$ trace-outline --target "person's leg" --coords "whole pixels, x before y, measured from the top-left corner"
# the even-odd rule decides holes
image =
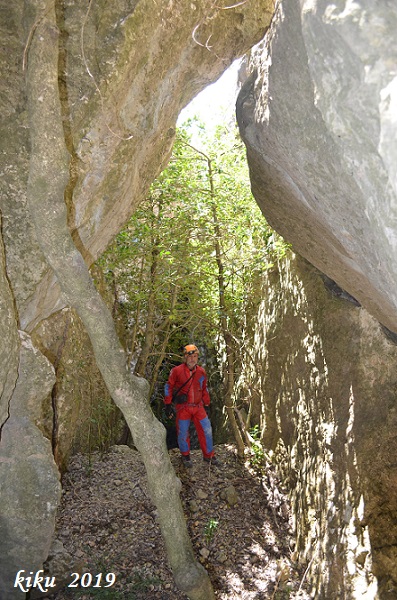
[[[201,405],[200,407],[196,408],[192,416],[193,422],[197,431],[198,439],[204,458],[214,458],[212,429],[210,421],[204,409]]]
[[[190,439],[189,430],[190,422],[191,418],[189,413],[186,408],[182,408],[176,410],[176,422],[177,436],[178,446],[182,455],[187,457],[190,453]]]

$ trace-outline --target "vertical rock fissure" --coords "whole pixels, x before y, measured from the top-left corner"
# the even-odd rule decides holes
[[[58,441],[59,425],[58,404],[59,382],[59,368],[68,336],[71,321],[71,317],[69,314],[55,358],[53,366],[55,371],[55,383],[52,389],[51,395],[52,415],[52,430],[51,434],[52,450],[55,460],[58,465]]]
[[[14,368],[7,370],[7,374],[3,386],[0,390],[0,444],[1,442],[3,428],[10,416],[10,407],[11,399],[17,383],[17,375],[19,368],[19,354],[17,351],[17,363]],[[16,317],[17,313],[15,303],[15,299],[11,292],[11,287],[9,284],[6,268],[6,259],[5,250],[3,242],[2,229],[2,214],[0,210],[0,269],[3,264],[3,272],[0,278],[0,284],[5,294],[9,296],[8,301],[14,308],[14,314]],[[7,333],[10,356],[12,354],[11,349],[14,344],[11,343],[9,332]],[[15,323],[15,337],[17,337],[17,328]]]

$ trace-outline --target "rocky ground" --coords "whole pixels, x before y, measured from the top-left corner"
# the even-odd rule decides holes
[[[63,481],[64,491],[57,524],[57,540],[50,571],[87,573],[78,588],[65,587],[48,598],[55,600],[89,599],[128,600],[186,600],[174,585],[156,518],[156,511],[149,497],[143,464],[138,453],[126,446],[115,446],[105,455],[75,456]],[[218,600],[307,600],[311,598],[305,588],[305,566],[293,564],[293,543],[287,500],[278,487],[272,469],[268,464],[264,474],[238,461],[233,445],[217,446],[217,456],[223,462],[220,469],[210,468],[202,460],[200,451],[192,451],[193,469],[187,470],[183,467],[177,450],[170,450],[172,462],[182,482],[182,500],[191,537],[197,556],[209,573]],[[104,587],[114,579],[109,573],[115,574],[115,585]],[[69,576],[67,584],[74,583]]]

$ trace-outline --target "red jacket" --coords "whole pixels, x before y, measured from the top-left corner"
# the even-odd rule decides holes
[[[186,364],[182,363],[171,370],[168,381],[165,387],[165,404],[170,404],[172,401],[172,395],[174,391],[180,394],[187,394],[188,396],[187,403],[194,404],[199,404],[202,402],[207,407],[210,403],[210,397],[207,388],[207,378],[205,370],[201,366],[197,365],[193,371],[190,371]],[[194,371],[192,379],[188,380]]]

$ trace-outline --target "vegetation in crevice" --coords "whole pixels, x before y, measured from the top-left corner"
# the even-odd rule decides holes
[[[191,120],[178,130],[173,152],[168,166],[153,183],[147,196],[98,263],[114,293],[114,314],[125,332],[124,341],[132,370],[150,381],[152,407],[157,416],[165,421],[162,411],[163,386],[171,367],[179,361],[182,346],[189,341],[198,345],[209,376],[209,383],[215,406],[214,421],[223,422],[225,411],[241,456],[247,437],[237,395],[240,359],[244,348],[244,330],[247,310],[257,289],[256,283],[265,270],[272,268],[287,250],[287,244],[270,228],[252,197],[243,143],[234,127],[219,126],[210,138],[200,124],[193,129],[200,131],[192,139]]]

